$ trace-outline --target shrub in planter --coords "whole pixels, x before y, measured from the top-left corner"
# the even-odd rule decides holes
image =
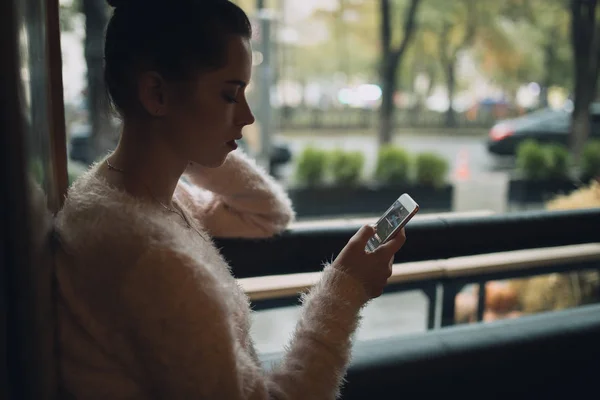
[[[417,183],[427,186],[440,187],[444,185],[449,168],[447,160],[435,153],[426,152],[418,155],[416,159],[416,177]]]
[[[356,184],[359,180],[365,163],[364,155],[359,151],[352,151],[334,150],[329,157],[329,168],[335,184],[348,186]]]
[[[564,179],[568,177],[571,158],[569,150],[565,146],[553,144],[545,146],[547,161],[548,161],[547,178]]]
[[[587,185],[581,186],[569,194],[561,194],[554,197],[546,202],[546,209],[551,210],[564,210],[573,209],[596,208],[600,208],[600,181],[593,181]]]
[[[547,177],[550,166],[550,162],[547,151],[537,142],[533,140],[527,140],[520,145],[517,150],[517,167],[526,179],[533,180],[539,180]]]
[[[583,178],[586,179],[600,177],[600,140],[595,140],[588,143],[585,147],[582,154],[581,161],[581,167]]]
[[[520,307],[525,313],[533,313],[575,307],[582,304],[598,302],[598,290],[600,286],[600,275],[597,271],[589,270],[567,273],[546,275],[537,277],[511,280],[511,284],[515,287],[519,295]],[[547,202],[545,208],[549,210],[570,210],[600,207],[600,183],[593,181],[590,185],[582,187],[567,195],[560,195]]]
[[[310,146],[305,148],[299,156],[297,163],[296,176],[299,182],[308,186],[314,186],[322,183],[326,172],[327,152]]]
[[[404,149],[390,145],[387,145],[380,148],[378,155],[375,173],[375,179],[382,183],[402,183],[408,181],[411,164],[411,158],[409,153]]]

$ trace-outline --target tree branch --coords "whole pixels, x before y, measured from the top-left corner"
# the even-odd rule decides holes
[[[405,52],[416,29],[416,15],[420,0],[411,0],[405,20],[404,27],[404,36],[398,48],[392,50],[390,56],[391,61],[392,65],[396,65],[397,62]]]
[[[457,56],[459,51],[472,44],[473,40],[474,41],[477,30],[477,19],[476,6],[474,0],[467,0],[466,3],[467,10],[466,15],[466,19],[467,21],[465,33],[462,40],[458,46],[454,49],[451,55],[451,59],[455,59]]]
[[[439,47],[439,51],[441,60],[444,67],[449,63],[451,57],[448,53],[449,42],[448,37],[449,39],[449,33],[451,28],[451,24],[446,20],[443,22],[442,29],[440,34]]]
[[[380,0],[380,5],[381,25],[380,23],[381,31],[381,38],[382,54],[389,54],[389,50],[391,46],[391,29],[390,0]]]
[[[594,29],[590,47],[590,64],[589,66],[590,70],[589,74],[591,82],[590,83],[594,89],[593,91],[595,94],[597,85],[599,73],[600,55],[600,24],[594,20]]]

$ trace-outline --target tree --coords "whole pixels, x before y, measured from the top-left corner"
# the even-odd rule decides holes
[[[409,117],[411,123],[415,125],[421,113],[424,109],[424,105],[426,100],[432,93],[438,79],[441,74],[438,49],[438,38],[436,34],[430,30],[426,29],[424,25],[420,21],[414,44],[407,53],[405,62],[411,67],[404,73],[399,74],[400,82],[404,82],[406,88],[412,92],[414,99]],[[420,16],[424,16],[426,9],[420,10]],[[426,87],[422,87],[420,83],[425,83]],[[419,81],[424,78],[426,81]]]
[[[73,26],[72,22],[75,16],[75,15],[79,13],[79,5],[77,4],[77,0],[72,1],[68,2],[60,2],[59,7],[59,11],[60,27],[61,31],[73,31]]]
[[[525,82],[532,80],[537,81],[542,69],[542,64],[537,47],[538,35],[534,35],[532,24],[524,22],[521,2],[529,0],[508,0],[501,2],[483,2],[476,0],[457,0],[453,1],[429,0],[419,16],[418,49],[426,55],[429,62],[435,60],[439,67],[428,66],[428,75],[433,76],[438,74],[444,77],[449,106],[446,112],[445,125],[451,127],[457,125],[455,109],[453,102],[458,85],[457,66],[461,52],[479,63],[479,71],[483,72],[487,78],[503,87],[509,93],[516,94],[516,89]]]
[[[404,55],[413,38],[416,27],[416,16],[420,0],[411,0],[404,14],[405,18],[403,26],[403,36],[399,44],[395,48],[392,44],[392,6],[390,0],[380,0],[380,11],[381,23],[380,27],[381,55],[380,77],[382,89],[382,101],[380,109],[379,130],[379,145],[387,144],[391,142],[394,125],[394,95],[397,85],[397,71],[400,67]]]
[[[569,15],[567,5],[565,1],[544,2],[535,1],[536,11],[533,15],[533,25],[537,27],[541,34],[540,46],[543,52],[544,75],[541,80],[541,93],[540,98],[542,107],[548,106],[548,90],[552,85],[568,86],[572,86],[573,68],[571,58],[571,53],[569,47]]]
[[[104,0],[81,0],[81,10],[85,17],[85,36],[84,51],[87,68],[87,100],[92,136],[92,158],[95,159],[113,147],[116,133],[110,121],[110,109],[103,76],[103,52],[104,34],[108,19],[108,8]]]
[[[372,45],[377,39],[377,8],[373,2],[367,0],[360,2],[355,0],[339,3],[339,7],[332,9],[315,9],[310,17],[293,25],[284,26],[296,31],[302,40],[297,43],[285,44],[286,57],[285,70],[285,79],[302,82],[319,81],[331,81],[332,76],[338,73],[343,73],[348,82],[357,77],[369,80],[377,78],[377,74],[372,72],[376,69],[378,58],[378,48]],[[319,41],[307,41],[312,36],[303,34],[312,30],[326,32]]]
[[[551,86],[572,87],[573,68],[570,35],[570,13],[568,0],[510,0],[501,11],[502,15],[509,18],[515,26],[512,30],[512,40],[516,44],[515,49],[523,60],[519,75],[524,76],[530,72],[534,72],[534,80],[540,83],[540,106],[545,107],[549,106],[548,91]],[[516,71],[506,71],[515,74]]]
[[[438,42],[439,46],[438,50],[443,73],[445,78],[448,97],[448,107],[445,124],[448,127],[453,127],[457,125],[455,112],[453,106],[453,100],[457,84],[456,79],[456,71],[458,56],[461,51],[465,50],[473,44],[477,30],[479,16],[477,12],[477,0],[456,0],[451,2],[445,1],[441,2],[437,2],[435,6],[437,11],[438,23],[437,31],[439,36]]]
[[[260,0],[229,0],[244,10],[249,16],[253,16],[257,9],[259,9],[265,7],[265,2]]]
[[[473,53],[479,62],[479,67],[491,81],[500,86],[508,97],[514,100],[519,87],[528,82],[541,82],[546,69],[540,43],[541,32],[529,22],[521,19],[513,20],[499,13],[491,16],[490,21],[478,29],[478,34],[473,49]]]
[[[600,36],[600,25],[597,21],[597,0],[571,0],[571,34],[575,74],[574,91],[574,108],[572,114],[570,144],[575,160],[578,161],[590,132],[590,114],[589,107],[596,96],[599,66]]]

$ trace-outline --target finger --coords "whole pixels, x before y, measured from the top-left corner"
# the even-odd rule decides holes
[[[375,230],[374,226],[370,225],[365,225],[359,229],[356,234],[352,237],[351,241],[355,242],[363,246],[365,246],[369,239],[374,236],[375,232]]]
[[[388,268],[386,272],[387,272],[387,279],[388,279],[392,276],[393,272],[394,261],[395,261],[393,256],[390,260],[390,262]]]
[[[403,228],[391,239],[387,242],[379,247],[377,250],[381,249],[382,253],[388,255],[392,255],[401,249],[404,244],[406,240],[405,230]]]
[[[393,256],[387,260],[386,264],[384,260],[382,260],[380,273],[383,275],[380,275],[386,279],[386,280],[391,276],[393,271],[394,258]]]
[[[382,285],[380,288],[373,290],[370,297],[374,299],[380,297],[383,293],[384,292],[384,288]]]

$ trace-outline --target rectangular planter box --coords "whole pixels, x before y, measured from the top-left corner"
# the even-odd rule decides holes
[[[420,206],[422,212],[435,211],[450,211],[452,207],[453,186],[449,185],[439,188],[417,185],[384,185],[380,186],[374,186],[338,187],[334,186],[307,188],[294,188],[287,190],[297,214],[298,218],[326,216],[324,217],[332,217],[348,215],[378,215],[382,213],[403,193],[408,193]]]
[[[528,180],[517,179],[509,181],[509,202],[521,204],[534,203],[542,203],[547,201],[558,195],[571,193],[578,187],[578,183],[568,180],[542,180],[538,181]]]

